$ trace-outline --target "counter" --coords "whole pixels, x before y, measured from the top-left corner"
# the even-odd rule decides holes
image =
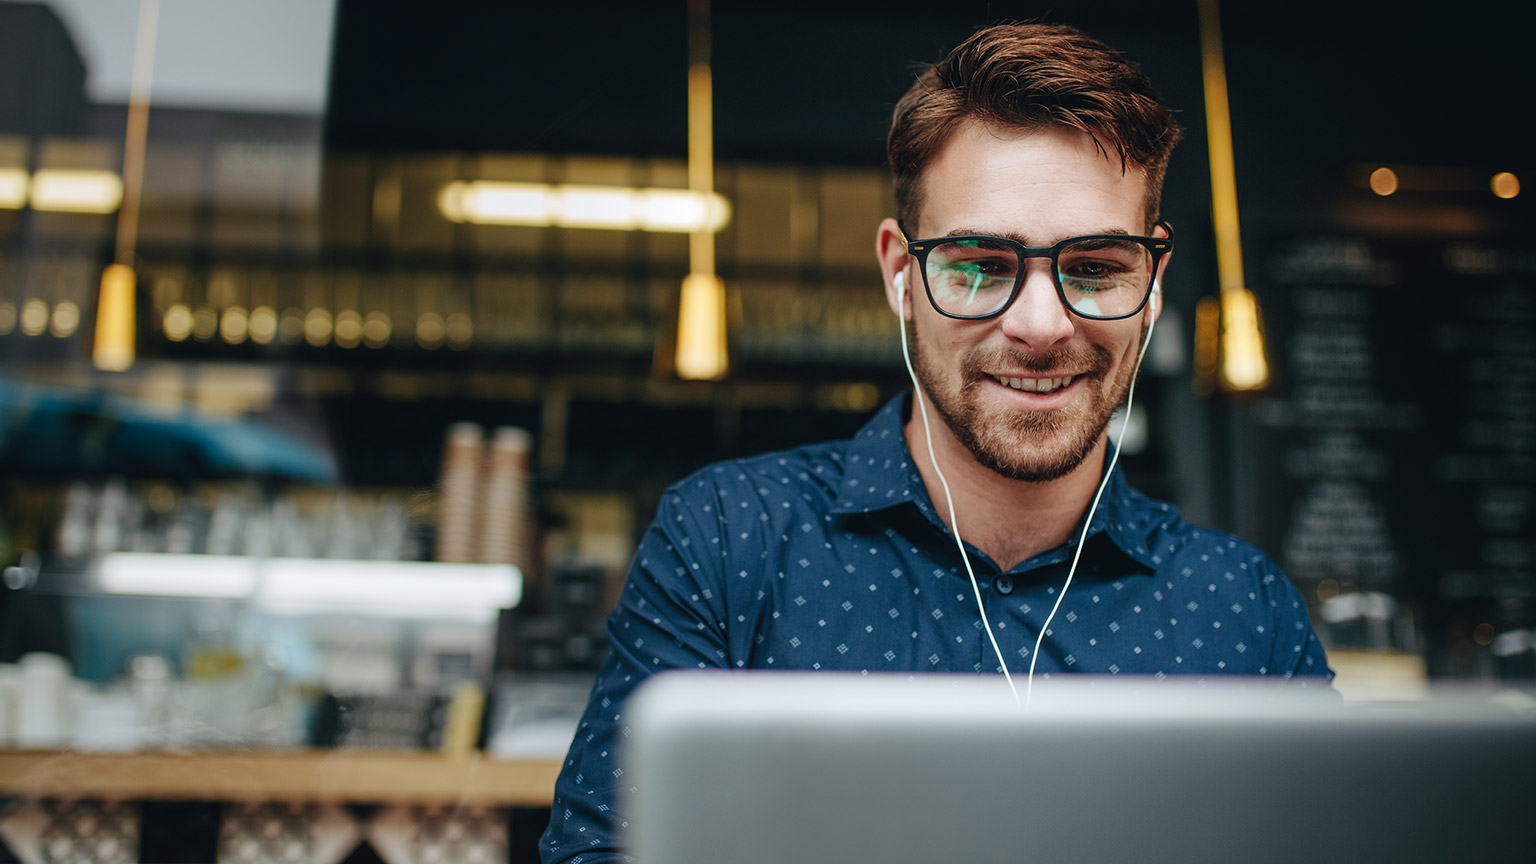
[[[322,750],[266,751],[247,750],[120,753],[90,753],[44,750],[0,750],[0,797],[141,800],[199,800],[232,802],[297,801],[405,804],[410,803],[516,807],[548,807],[562,759],[493,759],[477,754],[454,758],[431,752]]]

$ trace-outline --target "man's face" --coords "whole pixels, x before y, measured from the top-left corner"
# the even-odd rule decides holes
[[[1152,303],[1141,314],[1117,321],[1092,321],[1069,314],[1056,293],[1048,258],[1027,259],[1025,282],[1015,302],[993,319],[970,321],[942,317],[928,302],[918,268],[899,243],[885,241],[893,221],[882,227],[881,257],[888,276],[903,270],[909,290],[905,301],[916,376],[952,435],[984,466],[1008,478],[1039,482],[1065,477],[1098,449],[1110,416],[1124,397],[1135,369],[1141,333],[1156,313]],[[1115,233],[1145,235],[1146,172],[1134,167],[1122,174],[1119,160],[1106,157],[1085,133],[1054,127],[1022,131],[970,123],[957,132],[924,174],[922,205],[914,240],[954,234],[985,234],[1009,237],[1038,248],[1077,235]]]

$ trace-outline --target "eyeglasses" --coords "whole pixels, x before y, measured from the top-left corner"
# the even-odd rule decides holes
[[[964,235],[907,242],[907,250],[918,262],[930,302],[939,313],[955,319],[983,319],[997,316],[1011,304],[1023,287],[1026,258],[1050,257],[1053,280],[1062,303],[1074,314],[1092,320],[1124,319],[1141,311],[1148,299],[1159,262],[1172,248],[1171,227],[1159,223],[1171,236],[1160,238],[1115,234],[1088,235],[1064,239],[1049,247],[1030,247],[1012,239],[983,235]]]

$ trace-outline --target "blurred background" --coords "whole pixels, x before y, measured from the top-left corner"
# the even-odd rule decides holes
[[[1479,0],[1419,10],[1362,2],[1225,3],[1204,45],[1198,2],[839,3],[808,9],[719,0],[691,17],[685,1],[591,6],[349,0],[53,0],[0,3],[0,594],[0,664],[47,653],[100,699],[67,723],[13,717],[1,730],[24,745],[246,744],[447,747],[453,706],[477,715],[469,743],[503,755],[560,752],[605,643],[601,623],[663,488],[708,461],[849,435],[907,382],[873,254],[874,227],[893,210],[882,145],[890,110],[918,70],[987,22],[1031,18],[1075,24],[1138,60],[1185,127],[1163,200],[1179,241],[1122,464],[1139,487],[1269,550],[1304,592],[1348,696],[1403,695],[1452,679],[1528,689],[1536,675],[1536,227],[1526,101],[1536,81],[1524,52],[1536,18],[1526,3]],[[690,57],[712,69],[711,171],[690,180]],[[322,592],[285,589],[279,564],[319,572],[335,577]],[[1229,117],[1208,109],[1210,75],[1225,85]],[[10,666],[13,690],[59,669]],[[1225,145],[1229,131],[1234,173],[1211,172]]]

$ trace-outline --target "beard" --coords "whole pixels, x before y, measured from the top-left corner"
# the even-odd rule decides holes
[[[1135,368],[1125,365],[1114,382],[1105,384],[1114,361],[1109,351],[1098,345],[1033,355],[1001,348],[969,350],[960,360],[958,388],[953,391],[929,359],[910,322],[908,326],[915,374],[952,434],[981,465],[1008,479],[1039,483],[1060,479],[1078,468],[1093,451],[1118,406],[1125,400]],[[1064,368],[1081,370],[1075,384],[1085,392],[1064,409],[1049,412],[1005,410],[984,400],[984,389],[999,385],[984,369],[1047,372]]]

